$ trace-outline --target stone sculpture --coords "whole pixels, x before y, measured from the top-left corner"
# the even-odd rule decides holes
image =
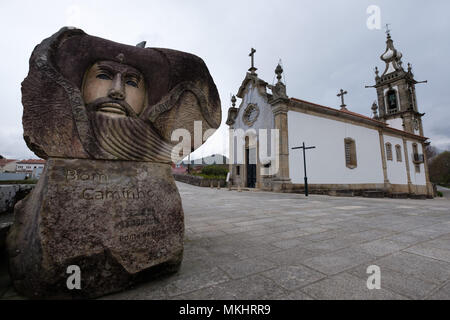
[[[178,270],[183,256],[184,220],[181,200],[171,172],[171,152],[177,141],[170,140],[173,130],[185,128],[194,136],[194,121],[202,121],[202,130],[219,127],[221,119],[221,108],[217,89],[204,62],[194,55],[169,49],[145,48],[145,43],[130,46],[91,36],[78,29],[63,28],[35,48],[30,59],[30,70],[22,85],[24,139],[29,147],[37,156],[47,159],[47,165],[36,187],[28,197],[15,206],[15,220],[7,240],[11,276],[17,292],[32,298],[90,298],[121,290],[141,280]],[[79,268],[81,289],[68,287],[72,271]]]

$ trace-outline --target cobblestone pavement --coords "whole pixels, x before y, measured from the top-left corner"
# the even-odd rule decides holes
[[[426,200],[353,198],[312,195],[308,198],[298,194],[281,194],[251,191],[241,192],[197,187],[177,182],[183,202],[186,229],[184,259],[180,271],[176,274],[143,284],[126,291],[104,297],[104,299],[340,299],[450,299],[450,201],[445,199]],[[371,265],[378,265],[381,271],[381,290],[371,290],[367,289],[367,268]],[[14,298],[14,292],[10,287],[2,298]]]

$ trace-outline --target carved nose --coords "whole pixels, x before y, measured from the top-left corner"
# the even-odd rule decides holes
[[[121,91],[123,90],[111,89],[108,94],[110,98],[117,100],[123,100],[125,97],[124,93]]]
[[[121,74],[119,73],[114,76],[113,82],[112,80],[112,85],[108,93],[108,96],[113,99],[118,100],[124,100],[125,98],[125,94],[122,81]]]

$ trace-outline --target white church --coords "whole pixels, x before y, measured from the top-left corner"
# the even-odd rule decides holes
[[[236,95],[241,101],[239,107],[235,107],[236,97],[232,97],[232,106],[228,112],[227,124],[230,129],[230,182],[233,187],[252,188],[281,192],[305,192],[305,170],[309,193],[337,195],[408,197],[419,198],[432,197],[432,186],[429,180],[427,162],[424,150],[428,139],[424,136],[421,117],[425,114],[420,113],[416,101],[415,85],[420,82],[415,80],[410,63],[404,70],[402,63],[402,55],[394,46],[391,34],[387,32],[387,47],[380,59],[385,62],[385,68],[381,75],[377,68],[374,87],[379,101],[372,106],[373,116],[369,117],[348,110],[344,102],[345,91],[341,90],[342,106],[337,109],[286,96],[286,87],[282,81],[283,68],[279,65],[275,69],[278,81],[274,86],[257,77],[253,61],[254,48],[251,53],[252,64]],[[270,134],[262,139],[261,131],[275,129],[277,133],[277,169],[270,171],[273,162],[261,159],[260,142],[271,139]],[[246,132],[243,143],[238,143],[236,132],[240,130]],[[306,167],[303,156],[303,142],[307,147],[316,147],[306,150]]]

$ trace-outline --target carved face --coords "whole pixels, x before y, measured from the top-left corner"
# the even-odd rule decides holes
[[[90,123],[98,146],[109,154],[123,160],[142,160],[167,162],[171,146],[162,142],[157,143],[160,139],[158,133],[153,130],[145,116],[147,102],[146,85],[142,74],[136,69],[127,65],[112,61],[99,61],[89,68],[84,77],[82,87],[82,93]]]
[[[105,160],[122,160],[170,163],[173,149],[180,141],[172,141],[172,133],[178,129],[187,129],[193,141],[195,121],[202,121],[202,131],[219,127],[221,118],[220,100],[217,89],[203,60],[191,54],[170,49],[134,47],[88,35],[79,29],[65,27],[37,46],[31,55],[29,73],[22,83],[24,138],[28,146],[42,158],[54,157]],[[191,143],[195,149],[200,145]]]
[[[82,87],[82,94],[88,110],[101,113],[111,117],[137,117],[141,112],[145,106],[146,94],[146,85],[142,75],[136,68],[113,61],[99,61],[90,67],[87,71],[85,75]]]

